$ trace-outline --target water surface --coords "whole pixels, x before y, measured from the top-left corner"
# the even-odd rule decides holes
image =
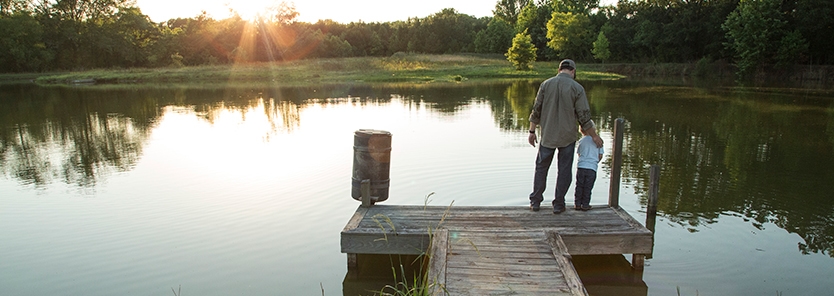
[[[364,127],[393,132],[389,204],[525,206],[528,202],[536,149],[526,144],[527,118],[539,81],[518,82],[404,85],[349,85],[284,88],[275,86],[139,87],[132,88],[0,86],[0,295],[164,295],[181,286],[183,295],[322,295],[353,295],[382,286],[388,269],[383,258],[371,279],[348,274],[345,255],[339,252],[339,233],[358,205],[350,196],[353,132]],[[834,287],[827,274],[834,274],[834,169],[834,97],[826,90],[775,88],[741,88],[658,82],[585,82],[595,119],[606,142],[606,154],[592,197],[592,204],[605,204],[608,196],[612,123],[617,117],[626,119],[621,206],[640,221],[644,220],[649,165],[662,166],[655,251],[641,276],[621,269],[631,256],[577,258],[578,268],[593,295],[612,295],[605,285],[631,285],[637,295],[700,295],[829,295]]]

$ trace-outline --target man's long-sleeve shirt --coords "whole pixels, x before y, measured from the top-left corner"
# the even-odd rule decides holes
[[[559,73],[558,75],[544,81],[539,88],[534,106],[529,118],[530,122],[535,123],[541,126],[540,145],[550,148],[557,148],[564,147],[576,141],[578,133],[577,122],[585,130],[596,126],[591,119],[590,109],[584,88],[567,73]]]

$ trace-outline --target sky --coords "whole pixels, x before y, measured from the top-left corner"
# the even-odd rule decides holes
[[[459,1],[437,0],[399,1],[385,0],[303,0],[286,2],[295,4],[296,10],[300,14],[296,20],[313,23],[322,19],[330,19],[340,23],[346,23],[362,21],[367,23],[374,22],[387,22],[401,20],[406,20],[410,17],[418,17],[423,18],[436,13],[445,8],[454,8],[460,13],[471,15],[478,17],[491,16],[497,0],[467,0]],[[221,19],[229,16],[229,7],[241,12],[241,16],[252,15],[275,2],[270,0],[136,0],[137,6],[156,23],[179,17],[195,17],[204,10],[215,19]]]
[[[328,19],[344,24],[362,21],[367,23],[406,20],[411,17],[423,18],[441,11],[445,8],[454,8],[457,12],[478,17],[492,16],[492,11],[499,0],[414,0],[410,1],[394,0],[305,0],[293,1],[289,0],[285,2],[295,4],[296,10],[300,14],[296,20],[304,22],[314,23],[319,20]],[[155,22],[161,22],[180,17],[185,18],[194,17],[205,11],[215,19],[222,19],[230,16],[229,7],[237,10],[245,19],[253,15],[276,2],[276,0],[136,0],[137,6]],[[616,3],[616,0],[601,0],[602,4],[609,2]]]

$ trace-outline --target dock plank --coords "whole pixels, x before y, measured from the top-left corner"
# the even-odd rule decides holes
[[[429,245],[428,232],[432,229],[445,228],[450,230],[449,235],[452,240],[460,232],[492,232],[502,229],[508,229],[514,232],[532,234],[547,229],[551,229],[559,233],[571,254],[578,255],[613,254],[650,254],[653,243],[652,233],[619,208],[610,208],[604,205],[595,205],[594,209],[586,212],[570,210],[556,216],[548,211],[531,212],[525,207],[426,206],[402,205],[377,205],[370,208],[360,208],[340,235],[342,253],[394,254],[422,254]],[[353,220],[361,218],[358,222]]]
[[[461,231],[456,238],[449,238],[448,248],[445,254],[439,253],[445,251],[433,249],[431,256],[446,256],[446,262],[443,286],[450,295],[509,295],[513,294],[530,295],[587,295],[581,285],[581,281],[571,265],[565,266],[554,257],[554,250],[545,232],[525,233],[496,231],[471,233]],[[567,252],[564,247],[556,252]],[[565,253],[557,256],[569,256]]]
[[[597,205],[590,211],[567,211],[556,216],[548,211],[532,212],[525,207],[417,206],[378,205],[368,208],[359,208],[341,233],[341,252],[351,254],[428,254],[431,295],[588,295],[571,262],[571,255],[624,254],[650,254],[653,244],[653,234],[620,208]]]
[[[429,295],[443,295],[448,290],[446,287],[447,277],[446,279],[447,261],[448,237],[448,230],[444,229],[439,229],[437,232],[433,233],[430,250],[428,254],[430,254],[428,267],[429,269],[427,275],[429,283]]]

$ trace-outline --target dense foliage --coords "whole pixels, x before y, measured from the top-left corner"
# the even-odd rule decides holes
[[[512,45],[509,49],[506,55],[508,60],[515,66],[516,70],[530,70],[533,62],[536,58],[536,49],[533,44],[531,36],[526,31],[516,34],[512,41]]]
[[[793,64],[814,65],[834,63],[834,39],[827,37],[834,27],[834,2],[827,0],[622,0],[615,6],[599,7],[599,0],[500,0],[495,4],[494,16],[477,18],[448,8],[427,17],[382,23],[355,22],[347,24],[326,20],[310,23],[295,21],[298,14],[293,5],[282,1],[259,20],[245,20],[236,15],[218,20],[204,14],[154,23],[128,0],[0,0],[0,72],[28,72],[101,68],[156,67],[242,63],[332,57],[365,56],[387,56],[399,52],[432,53],[438,54],[468,52],[506,54],[516,34],[527,31],[539,60],[571,58],[584,62],[692,63],[698,61],[720,61],[737,64],[741,74],[765,69],[767,65],[780,66]]]

